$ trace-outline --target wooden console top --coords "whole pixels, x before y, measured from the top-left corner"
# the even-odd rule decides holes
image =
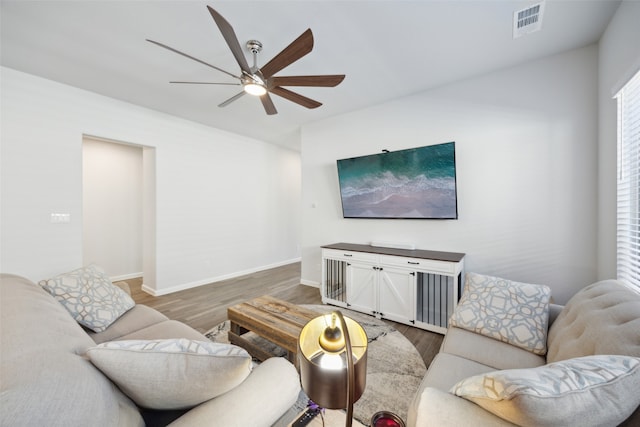
[[[416,250],[400,249],[374,246],[368,245],[345,243],[334,243],[336,244],[324,245],[320,248],[349,251],[370,253],[386,255],[398,256],[414,258],[435,260],[451,262],[459,262],[464,258],[465,254],[461,253],[435,251],[415,249]]]

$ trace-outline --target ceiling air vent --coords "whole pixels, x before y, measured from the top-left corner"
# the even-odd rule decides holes
[[[521,10],[514,12],[513,21],[513,39],[517,38],[523,35],[537,31],[541,29],[544,6],[544,1],[533,5]]]

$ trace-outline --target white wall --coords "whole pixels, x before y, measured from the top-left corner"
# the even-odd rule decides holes
[[[111,142],[85,137],[83,143],[83,265],[94,263],[103,267],[115,279],[125,279],[142,275],[143,231],[143,162],[142,147]]]
[[[593,281],[596,276],[597,204],[597,45],[587,47],[457,83],[374,107],[307,125],[302,129],[302,228],[302,278],[307,283],[318,283],[320,279],[320,245],[337,242],[368,243],[373,240],[414,243],[418,248],[467,253],[465,269],[527,282],[550,284],[556,302],[564,302],[578,289]],[[456,140],[459,220],[364,220],[342,219],[336,169],[336,159],[439,143]]]
[[[616,277],[616,203],[617,181],[616,176],[617,130],[617,107],[614,95],[640,68],[640,1],[623,1],[608,26],[599,43],[599,157],[599,179],[598,183],[599,203],[598,277],[602,279]]]
[[[299,256],[300,194],[300,154],[277,146],[215,129],[29,75],[2,67],[1,91],[2,117],[0,270],[37,280],[82,266],[82,135],[87,135],[155,147],[156,193],[147,198],[147,202],[155,200],[156,215],[151,238],[156,240],[155,271],[146,273],[145,284],[153,292],[162,293],[297,260]],[[48,219],[51,212],[71,213],[70,224],[51,224]]]

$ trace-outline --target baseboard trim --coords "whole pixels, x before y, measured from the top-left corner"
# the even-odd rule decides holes
[[[110,280],[113,282],[127,280],[137,278],[139,278],[143,276],[143,272],[139,272],[137,273],[133,273],[122,275],[121,275],[110,277]]]
[[[161,296],[201,286],[246,275],[269,269],[278,267],[302,261],[301,258],[295,258],[293,259],[287,260],[267,265],[245,270],[224,275],[200,280],[157,290],[149,287],[143,284],[141,288],[143,291],[153,296]]]
[[[300,282],[303,286],[304,285],[317,288],[321,287],[319,282],[303,279],[301,279]]]
[[[153,296],[157,296],[162,295],[157,293],[156,293],[155,289],[150,288],[148,287],[144,284],[142,284],[141,289],[143,291]]]

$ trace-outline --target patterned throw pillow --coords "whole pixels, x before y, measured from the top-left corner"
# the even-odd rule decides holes
[[[189,408],[227,392],[242,383],[252,370],[252,360],[249,354],[243,349],[234,345],[184,339],[171,339],[167,340],[136,340],[107,342],[91,348],[86,352],[91,362],[107,376],[126,394],[140,406],[153,409],[178,409]]]
[[[473,402],[499,417],[521,426],[578,426],[582,427],[612,425],[618,425],[631,415],[640,403],[640,359],[628,356],[598,355],[565,360],[536,368],[498,371],[471,377],[461,381],[452,388],[450,392]]]
[[[66,273],[47,280],[43,280],[38,283],[59,301],[70,313],[78,323],[96,332],[101,332],[105,330],[123,314],[135,306],[135,303],[128,294],[118,287],[114,285],[102,269],[94,264]]]
[[[465,273],[465,290],[450,320],[451,325],[493,338],[527,350],[539,355],[545,355],[547,350],[548,311],[550,296],[550,288],[546,286],[516,282],[500,278],[473,273]]]

